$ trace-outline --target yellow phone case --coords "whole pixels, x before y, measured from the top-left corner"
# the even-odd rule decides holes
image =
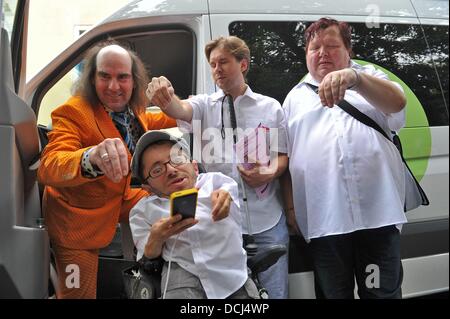
[[[190,215],[187,217],[193,217],[195,216],[195,210],[197,205],[197,201],[198,191],[196,188],[190,188],[192,189],[188,189],[172,193],[170,196],[170,213],[172,217],[174,214],[174,206],[175,208],[174,202],[178,200],[182,200],[183,198],[195,196],[195,201],[191,200],[190,202],[186,202],[190,204],[190,207],[182,207],[188,210],[191,210],[188,215]],[[182,214],[184,217],[184,211],[181,209],[178,213]],[[192,211],[193,209],[194,215],[194,216],[191,216]]]

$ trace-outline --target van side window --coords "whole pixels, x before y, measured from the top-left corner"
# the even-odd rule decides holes
[[[137,53],[147,67],[151,78],[163,75],[170,79],[173,85],[177,90],[177,94],[180,98],[185,99],[191,94],[195,94],[195,90],[196,84],[194,78],[194,36],[191,30],[175,29],[153,30],[146,33],[132,34],[114,38],[121,42],[125,43]],[[57,107],[65,103],[71,94],[71,88],[79,76],[82,68],[82,64],[75,61],[69,61],[74,67],[54,84],[44,95],[38,109],[38,124],[45,126],[51,125],[51,112]],[[82,57],[78,57],[77,61],[81,61]]]
[[[443,126],[449,124],[448,110],[444,98],[448,101],[448,68],[449,64],[448,45],[448,26],[423,26],[430,46],[429,51],[420,25],[396,24],[380,24],[380,28],[367,28],[365,24],[352,24],[354,31],[354,50],[356,57],[379,65],[391,71],[406,83],[416,95],[424,108],[430,126]],[[436,70],[442,82],[445,92],[441,91]]]
[[[448,70],[449,64],[448,45],[448,26],[440,25],[427,25],[423,26],[430,48],[428,48],[420,25],[400,24],[380,24],[380,28],[369,28],[363,23],[351,23],[354,29],[353,42],[353,49],[355,53],[355,58],[374,63],[392,72],[405,82],[414,92],[424,107],[430,126],[443,126],[449,124],[448,105]],[[255,91],[276,98],[281,104],[291,88],[298,83],[307,72],[305,57],[303,34],[309,22],[236,21],[230,24],[229,29],[230,34],[243,38],[249,46],[252,54],[252,62],[248,78],[249,83]],[[441,82],[442,90],[439,84],[438,74]]]
[[[247,76],[248,83],[255,92],[270,96],[282,103],[292,87],[298,83],[303,76],[307,74],[303,35],[307,25],[302,22],[281,22],[254,21],[250,22],[234,22],[230,24],[229,29],[230,35],[234,35],[243,39],[249,47],[251,52],[251,61],[250,70]]]
[[[449,124],[448,116],[449,92],[449,26],[440,26],[424,25],[423,27],[434,61],[441,83],[444,97],[446,102],[446,110],[441,110],[444,114],[441,116],[445,119],[446,115],[447,121],[443,121],[442,125]]]

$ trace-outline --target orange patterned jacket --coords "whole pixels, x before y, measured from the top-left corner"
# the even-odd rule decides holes
[[[95,178],[87,178],[82,175],[80,165],[83,152],[87,149],[98,144],[107,138],[121,138],[120,134],[106,111],[101,105],[91,106],[85,99],[78,97],[71,97],[65,104],[52,111],[52,131],[48,134],[49,142],[41,157],[41,164],[38,171],[38,181],[46,186],[43,197],[43,211],[51,241],[60,246],[73,249],[94,249],[101,248],[109,244],[114,235],[118,221],[128,221],[129,211],[147,193],[140,188],[136,189],[130,187],[131,174],[124,178],[117,184],[103,176]],[[176,126],[176,121],[162,113],[144,113],[136,115],[144,130],[167,128]],[[132,156],[129,152],[129,163]]]

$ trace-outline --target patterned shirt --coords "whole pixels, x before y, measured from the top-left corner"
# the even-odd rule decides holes
[[[126,144],[131,154],[133,154],[136,146],[137,142],[144,132],[137,118],[131,109],[127,108],[124,112],[118,112],[108,111],[109,116],[111,117],[116,127],[120,133]]]

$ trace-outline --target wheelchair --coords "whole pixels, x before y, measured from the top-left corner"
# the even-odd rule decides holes
[[[133,266],[124,270],[123,275],[125,291],[126,296],[130,299],[155,299],[161,297],[161,274],[164,261],[161,257],[154,260],[142,259]],[[275,244],[259,248],[255,242],[252,235],[243,235],[244,248],[247,253],[247,267],[249,271],[249,276],[254,282],[258,290],[261,299],[268,299],[268,295],[267,291],[261,284],[258,277],[259,273],[263,272],[276,263],[280,257],[287,253],[287,248],[285,245]],[[206,173],[206,169],[198,162],[199,173]],[[182,138],[186,138],[186,135]]]
[[[161,272],[165,261],[160,257],[155,259],[148,259],[144,258],[138,261],[131,267],[124,270],[123,275],[125,294],[128,299],[156,299],[161,298]],[[287,253],[287,249],[284,245],[274,244],[257,250],[253,255],[247,253],[247,267],[249,271],[249,275],[254,282],[258,290],[261,299],[268,299],[268,294],[266,290],[261,284],[258,277],[259,273],[263,272],[277,262],[280,257]],[[244,241],[249,240],[246,237]],[[252,248],[256,248],[254,245]]]

